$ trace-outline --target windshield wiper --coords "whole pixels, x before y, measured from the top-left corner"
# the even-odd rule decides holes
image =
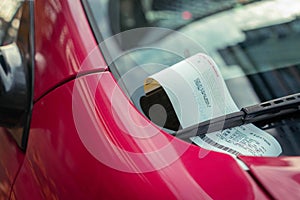
[[[179,138],[186,140],[194,136],[199,136],[214,132],[247,124],[257,122],[261,122],[279,117],[285,116],[289,114],[295,113],[300,111],[300,92],[292,95],[286,96],[276,99],[259,104],[243,108],[239,111],[226,115],[202,122],[184,129],[177,131],[175,135]]]

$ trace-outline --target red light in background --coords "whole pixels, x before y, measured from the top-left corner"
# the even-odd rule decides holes
[[[182,19],[186,20],[190,20],[192,17],[192,13],[188,11],[184,11],[183,13],[182,11]]]

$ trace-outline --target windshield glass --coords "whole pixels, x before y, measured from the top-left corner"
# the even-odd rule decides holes
[[[113,73],[124,91],[139,110],[143,111],[141,98],[145,96],[144,83],[148,77],[198,53],[203,53],[210,56],[216,64],[236,105],[240,108],[284,96],[300,92],[300,0],[162,0],[87,0],[86,9],[92,23],[95,34],[102,49]],[[283,150],[287,155],[300,153],[300,144],[293,143],[292,148]],[[293,135],[299,128],[297,124],[292,127],[288,123],[286,126]],[[182,128],[170,125],[168,128],[175,130]],[[272,133],[276,138],[280,138],[282,133]],[[281,142],[288,146],[292,142],[287,140]],[[273,132],[278,129],[273,127],[269,132]],[[295,136],[300,142],[299,135]]]

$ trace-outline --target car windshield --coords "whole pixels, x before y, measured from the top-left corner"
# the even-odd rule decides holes
[[[222,75],[230,94],[238,108],[256,104],[269,100],[300,92],[300,0],[162,0],[87,0],[83,1],[97,39],[111,70],[121,87],[139,110],[143,111],[141,97],[145,96],[144,84],[146,78],[198,53],[203,53],[210,56],[216,64]],[[299,141],[300,134],[294,135],[299,129],[299,123],[281,125],[275,125],[268,130],[278,139],[284,148],[283,152],[287,155],[300,154],[300,142],[292,142],[295,138]],[[282,134],[292,134],[293,136],[282,140]]]

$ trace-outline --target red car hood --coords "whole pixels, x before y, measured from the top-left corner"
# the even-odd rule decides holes
[[[295,199],[300,200],[300,157],[281,157],[277,158],[257,157],[239,157],[249,168],[250,172],[253,176],[267,191],[273,198],[278,199]]]

